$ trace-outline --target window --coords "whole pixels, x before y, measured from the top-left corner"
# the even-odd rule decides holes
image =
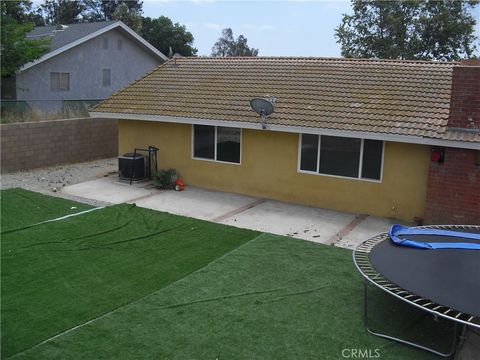
[[[220,127],[201,125],[193,125],[193,158],[206,159],[232,163],[240,163],[240,157],[241,129],[237,128]]]
[[[194,157],[208,159],[215,159],[215,127],[212,126],[194,125]]]
[[[50,74],[50,87],[51,91],[57,92],[62,91],[69,91],[70,89],[70,74],[68,73],[52,72]]]
[[[121,39],[118,39],[117,42],[117,48],[118,50],[122,50],[123,46],[123,43]]]
[[[217,146],[217,160],[236,163],[240,163],[240,134],[241,130],[238,128],[221,127],[217,127],[217,138],[216,142]]]
[[[318,161],[318,149],[319,135],[302,134],[301,155],[301,162],[300,169],[308,171],[317,171]]]
[[[369,140],[365,139],[363,142],[363,150],[362,173],[362,178],[373,179],[379,180],[381,177],[382,157],[383,151],[383,141]]]
[[[361,139],[326,136],[321,136],[320,155],[319,173],[341,176],[354,177],[358,177],[358,172],[360,155]]]
[[[104,37],[103,39],[102,37],[102,46],[104,50],[108,49],[108,38]]]
[[[300,162],[299,167],[300,171],[315,172],[315,173],[345,177],[375,180],[380,180],[381,176],[383,155],[383,141],[341,137],[331,136],[322,136],[310,134],[302,134],[300,148]]]
[[[103,69],[103,87],[110,87],[111,85],[111,70],[109,69]]]

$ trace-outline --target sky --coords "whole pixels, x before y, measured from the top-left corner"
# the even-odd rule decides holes
[[[210,55],[213,45],[221,35],[222,28],[231,27],[235,38],[241,34],[247,38],[249,47],[259,48],[259,56],[340,56],[340,45],[336,43],[334,36],[334,29],[341,23],[342,13],[350,13],[350,1],[308,1],[304,0],[288,1],[249,1],[205,0],[144,0],[143,7],[143,16],[156,17],[163,15],[168,17],[173,21],[184,25],[195,37],[194,45],[198,50],[198,55]]]
[[[350,0],[216,0],[143,0],[143,16],[154,18],[164,15],[186,27],[195,37],[194,45],[198,50],[198,56],[210,55],[212,47],[221,35],[222,28],[231,27],[235,38],[243,34],[248,40],[248,46],[258,48],[260,56],[307,56],[336,57],[340,56],[340,44],[336,43],[334,35],[335,29],[340,25],[343,13],[352,14]],[[480,6],[476,6],[473,11],[474,18],[480,19]],[[476,34],[480,39],[480,20],[477,20]],[[32,0],[35,5],[42,4],[43,0]],[[480,42],[477,41],[477,48],[480,48]]]

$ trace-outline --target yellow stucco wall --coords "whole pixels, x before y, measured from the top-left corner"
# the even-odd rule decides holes
[[[164,168],[176,168],[184,182],[189,185],[286,201],[351,212],[390,217],[410,221],[416,216],[424,216],[430,151],[428,146],[390,142],[385,143],[383,178],[381,183],[354,179],[348,179],[297,172],[298,146],[299,134],[245,129],[242,134],[242,144],[241,165],[237,165],[192,159],[191,125],[142,121],[119,120],[119,154],[132,151],[136,147],[143,147],[153,145],[159,148],[159,167]]]

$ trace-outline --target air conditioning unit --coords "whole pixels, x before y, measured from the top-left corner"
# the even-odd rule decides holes
[[[146,178],[146,159],[144,155],[132,153],[128,153],[118,158],[119,170],[119,175],[120,179],[129,180],[141,180]]]

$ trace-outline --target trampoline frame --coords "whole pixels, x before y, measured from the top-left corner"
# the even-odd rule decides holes
[[[463,340],[463,336],[468,325],[480,329],[480,318],[467,314],[458,311],[434,302],[406,290],[391,282],[375,269],[371,263],[369,257],[371,251],[379,243],[389,239],[388,233],[381,233],[361,243],[353,252],[353,260],[357,269],[364,278],[364,324],[368,332],[374,335],[403,343],[418,348],[425,350],[444,357],[449,357],[453,355]],[[406,303],[429,313],[436,318],[443,318],[454,322],[454,338],[452,342],[452,349],[449,353],[444,353],[428,347],[389,335],[373,331],[368,327],[368,287],[369,283],[400,300]],[[469,231],[473,229],[479,231],[480,226],[468,225],[444,225],[440,226],[422,226],[418,228],[426,229],[459,230]],[[460,338],[458,329],[461,325]]]

